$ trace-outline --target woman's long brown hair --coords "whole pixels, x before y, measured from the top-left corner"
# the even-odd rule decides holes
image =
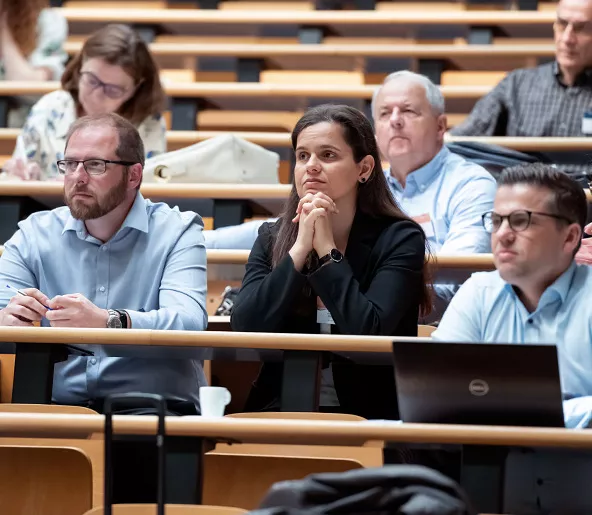
[[[366,183],[358,183],[357,204],[356,209],[371,217],[382,218],[386,217],[398,220],[411,220],[399,207],[392,195],[383,172],[379,153],[373,129],[367,118],[357,109],[344,105],[325,104],[309,109],[296,124],[291,135],[292,147],[295,151],[300,133],[307,128],[322,122],[334,123],[341,127],[344,139],[352,151],[354,161],[358,163],[369,154],[374,158],[375,166]],[[278,221],[279,227],[272,251],[272,266],[276,266],[288,253],[296,241],[299,224],[291,223],[300,200],[293,180],[291,192]],[[432,308],[431,295],[432,285],[429,269],[431,257],[425,236],[427,257],[423,270],[423,289],[420,311],[423,316],[429,314]]]
[[[6,17],[7,25],[10,29],[13,39],[24,56],[27,57],[34,51],[37,46],[37,28],[38,18],[42,10],[48,7],[48,0],[4,0],[2,3],[0,14]]]
[[[166,103],[166,99],[160,80],[158,68],[147,46],[138,33],[129,26],[118,24],[110,24],[96,31],[86,40],[80,53],[75,56],[67,65],[61,80],[62,88],[71,94],[79,110],[80,104],[78,99],[79,91],[80,72],[82,65],[86,59],[99,58],[112,65],[120,66],[134,81],[136,88],[135,94],[121,106],[117,113],[132,123],[137,126],[150,116],[163,113]]]

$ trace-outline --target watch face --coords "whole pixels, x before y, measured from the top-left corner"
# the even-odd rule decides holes
[[[336,262],[340,262],[343,258],[343,256],[341,252],[337,249],[332,249],[330,252],[330,256],[332,260]]]
[[[120,319],[119,317],[119,313],[115,311],[109,311],[109,317],[107,323],[107,327],[110,328],[122,328],[122,324]]]

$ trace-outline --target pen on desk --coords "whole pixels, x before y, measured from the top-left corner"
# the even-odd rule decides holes
[[[23,291],[12,286],[7,284],[6,287],[11,290],[15,292],[20,295],[25,296],[30,296]],[[46,309],[51,310],[49,307],[43,304],[43,305]]]

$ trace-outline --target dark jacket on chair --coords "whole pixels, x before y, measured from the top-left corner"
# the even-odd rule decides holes
[[[383,515],[399,514],[410,515],[469,515],[474,513],[467,497],[456,482],[440,473],[425,467],[410,465],[392,465],[379,468],[358,469],[342,473],[331,473],[313,474],[301,480],[285,481],[277,483],[271,487],[258,510],[253,511],[251,515],[278,515],[323,514],[360,515],[364,514]]]
[[[334,319],[332,334],[417,336],[418,311],[423,289],[423,268],[425,256],[425,239],[420,227],[413,221],[388,218],[373,218],[358,211],[353,222],[344,258],[340,263],[331,262],[315,270],[296,271],[289,254],[272,270],[272,248],[279,229],[279,222],[263,225],[251,252],[242,285],[232,312],[231,323],[232,330],[287,333],[319,333],[320,329],[316,319],[317,310],[316,297],[320,297]],[[391,365],[380,366],[356,365],[345,358],[332,356],[334,382],[342,412],[357,414],[366,418],[398,418],[398,413],[393,370]],[[265,363],[255,384],[246,407],[247,411],[278,408],[274,403],[280,396],[282,364]]]

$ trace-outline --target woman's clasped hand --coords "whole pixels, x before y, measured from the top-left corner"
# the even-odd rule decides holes
[[[333,235],[331,220],[331,215],[339,213],[336,204],[329,196],[321,192],[309,193],[300,199],[292,223],[298,223],[298,235],[290,253],[297,269],[301,269],[309,253],[314,249],[320,257],[329,253],[331,249],[336,247]]]

